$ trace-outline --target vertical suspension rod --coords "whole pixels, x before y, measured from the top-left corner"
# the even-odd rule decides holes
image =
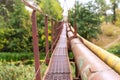
[[[75,1],[75,10],[74,21],[74,28],[75,32],[74,30],[74,36],[77,37],[77,30],[76,19],[76,0]]]
[[[47,65],[49,62],[49,48],[48,35],[48,17],[49,16],[45,15],[45,33],[46,39],[45,40],[46,44],[45,42],[46,47],[45,52],[46,50],[46,61],[45,59]]]
[[[35,15],[36,11],[34,10],[33,9],[32,16],[32,31],[33,45],[34,56],[35,64],[35,72],[36,74],[35,75],[36,79],[34,80],[41,80],[40,69],[39,57],[39,53],[38,40],[38,35],[37,28],[36,17],[36,13]]]

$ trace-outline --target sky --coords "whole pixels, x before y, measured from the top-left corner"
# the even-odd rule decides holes
[[[72,8],[73,7],[75,3],[75,0],[59,0],[60,3],[62,8],[66,7],[64,6],[67,5],[68,9]],[[89,2],[90,1],[95,1],[93,0],[76,0],[76,1],[80,1],[79,2],[84,4],[85,3]],[[110,1],[108,0],[105,1],[107,2],[105,3],[110,4]]]
[[[66,15],[67,14],[67,10],[68,10],[74,7],[75,2],[75,0],[57,0],[59,1],[61,6],[64,10],[64,13],[62,14]],[[79,2],[84,4],[85,3],[89,2],[90,1],[95,1],[93,0],[76,0],[76,1],[80,1]],[[110,14],[114,13],[110,10],[109,10],[105,13]],[[105,1],[107,2],[105,3],[110,4],[110,1],[108,0]],[[31,9],[27,7],[26,7],[30,12],[33,10]]]
[[[64,9],[64,11],[63,15],[66,15],[67,14],[67,10],[71,9],[72,7],[73,9],[74,3],[75,5],[75,0],[59,0],[60,3],[62,8]],[[80,1],[79,2],[84,4],[85,3],[89,2],[90,1],[95,1],[93,0],[76,0],[76,1]],[[107,10],[106,13],[108,14],[112,14],[114,13],[110,10]],[[107,2],[105,3],[110,4],[110,1],[108,0],[105,1]]]

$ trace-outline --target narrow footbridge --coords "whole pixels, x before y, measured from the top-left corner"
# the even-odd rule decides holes
[[[41,70],[39,60],[39,53],[38,40],[36,18],[36,11],[37,11],[41,13],[43,12],[38,8],[37,7],[30,4],[24,0],[21,1],[25,2],[23,3],[33,9],[32,16],[32,28],[33,44],[34,50],[35,68],[35,76],[36,74],[35,80],[120,80],[120,58],[106,51],[90,42],[83,38],[76,32],[76,28],[71,26],[67,21],[60,21],[58,22],[53,19],[51,19],[52,33],[52,42],[51,49],[48,48],[50,48],[48,44],[48,18],[52,18],[51,17],[45,14],[46,15],[42,14],[45,16],[45,23],[46,47],[46,56],[45,60],[47,65],[48,63],[48,66],[45,73],[44,72],[44,76],[41,76],[40,71]],[[72,72],[70,63],[71,61],[74,62],[75,66],[75,77],[72,76]],[[69,55],[71,50],[73,53],[74,58],[73,59],[69,59]],[[51,52],[51,57],[50,54],[50,50]]]

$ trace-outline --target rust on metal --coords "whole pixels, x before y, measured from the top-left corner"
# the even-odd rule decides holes
[[[76,17],[76,0],[75,2],[75,9],[74,22],[74,36],[77,37],[77,30]],[[71,29],[70,28],[70,30],[71,30]]]
[[[79,38],[75,38],[70,41],[70,42],[72,50],[74,54],[75,60],[76,63],[78,68],[79,74],[81,76],[82,80],[120,80],[120,75],[117,73],[107,65],[100,59],[91,51],[81,42]],[[71,31],[67,32],[68,34],[68,38],[72,37],[73,35],[74,37],[74,33],[72,31],[70,32]],[[69,26],[68,29],[69,31]]]
[[[68,57],[67,42],[66,32],[66,28],[65,24],[61,25],[64,27],[62,28],[60,36],[55,48],[51,57],[49,65],[43,78],[43,80],[72,80],[71,72],[70,67],[69,58]]]
[[[26,0],[21,0],[24,4],[32,9],[37,11],[41,13],[42,13],[42,11],[39,6],[39,8],[37,7],[36,6],[36,5],[31,4]]]
[[[62,31],[62,27],[63,23],[59,22],[58,23],[56,27],[53,28],[55,28],[53,32],[54,32],[54,36],[53,41],[54,41],[52,45],[51,50],[54,50],[55,47],[59,39],[60,35]],[[58,28],[56,28],[57,26]],[[57,29],[59,28],[59,30]],[[52,52],[53,52],[54,51],[52,51]]]
[[[120,58],[116,56],[111,53],[110,53],[105,50],[101,48],[86,40],[78,35],[82,40],[85,45],[92,51],[95,53],[93,54],[95,54],[107,64],[118,73],[120,74]]]
[[[52,19],[51,20],[51,28],[52,26],[51,35],[51,40],[52,38],[51,42],[52,40],[51,44],[53,45],[54,41],[53,37],[54,35],[54,23]],[[52,47],[51,50],[51,54],[53,50],[53,49]]]
[[[36,13],[35,15],[36,11],[33,11],[32,14],[32,31],[33,45],[34,57],[35,63],[35,67],[36,79],[34,80],[41,80],[40,72],[40,68],[39,57],[39,53],[38,40],[38,34],[37,30],[36,17]]]
[[[46,48],[45,46],[46,57],[45,60],[47,65],[49,62],[49,47],[48,34],[48,17],[49,16],[45,15],[45,38],[46,36],[45,40],[45,44]]]

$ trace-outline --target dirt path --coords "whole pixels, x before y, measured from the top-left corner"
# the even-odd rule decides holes
[[[107,49],[109,48],[120,40],[120,35],[117,39],[105,46],[104,48]]]

